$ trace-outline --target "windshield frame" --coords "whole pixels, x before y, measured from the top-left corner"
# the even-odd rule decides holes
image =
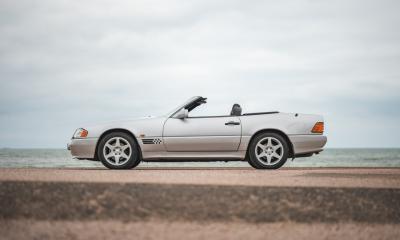
[[[205,99],[203,100],[207,99],[200,96],[196,96],[194,97],[193,97],[184,102],[183,104],[179,105],[180,106],[176,108],[167,114],[166,116],[169,118],[173,117],[177,112],[183,108],[185,108],[193,104],[201,99]]]

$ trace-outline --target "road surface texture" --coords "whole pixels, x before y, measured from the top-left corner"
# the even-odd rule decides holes
[[[0,235],[2,239],[193,239],[378,239],[400,239],[400,169],[382,168],[378,169],[364,168],[291,168],[272,171],[262,171],[249,168],[140,168],[135,170],[116,171],[101,169],[0,169]]]

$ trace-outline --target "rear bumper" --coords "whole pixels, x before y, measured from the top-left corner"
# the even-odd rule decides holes
[[[290,135],[289,138],[293,145],[294,156],[295,155],[296,155],[308,153],[316,153],[322,151],[327,141],[327,137],[323,135]]]
[[[72,139],[70,143],[67,146],[68,150],[70,150],[72,156],[81,159],[93,159],[95,155],[96,147],[98,139],[99,138],[88,138],[86,139]]]

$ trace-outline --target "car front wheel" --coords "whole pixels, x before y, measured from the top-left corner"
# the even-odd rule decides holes
[[[122,132],[112,132],[103,137],[100,141],[98,148],[97,155],[105,167],[112,169],[130,169],[136,167],[140,162],[140,158],[138,148],[136,143],[134,139],[129,134]]]
[[[257,169],[277,169],[284,165],[288,157],[289,149],[288,144],[284,138],[280,135],[275,133],[270,133],[266,132],[257,135],[252,141],[249,148],[249,164],[253,167]]]

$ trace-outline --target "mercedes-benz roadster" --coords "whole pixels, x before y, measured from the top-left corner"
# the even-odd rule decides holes
[[[240,105],[234,104],[229,115],[213,116],[191,116],[191,112],[199,106],[206,103],[206,98],[198,96],[192,98],[169,113],[160,117],[151,117],[80,128],[76,130],[68,147],[74,157],[79,159],[100,160],[107,168],[116,169],[129,169],[135,167],[142,161],[222,161],[237,160],[248,161],[250,165],[257,169],[276,169],[284,165],[288,158],[309,157],[322,151],[328,139],[323,135],[324,129],[323,116],[306,114],[271,112],[243,113]]]

